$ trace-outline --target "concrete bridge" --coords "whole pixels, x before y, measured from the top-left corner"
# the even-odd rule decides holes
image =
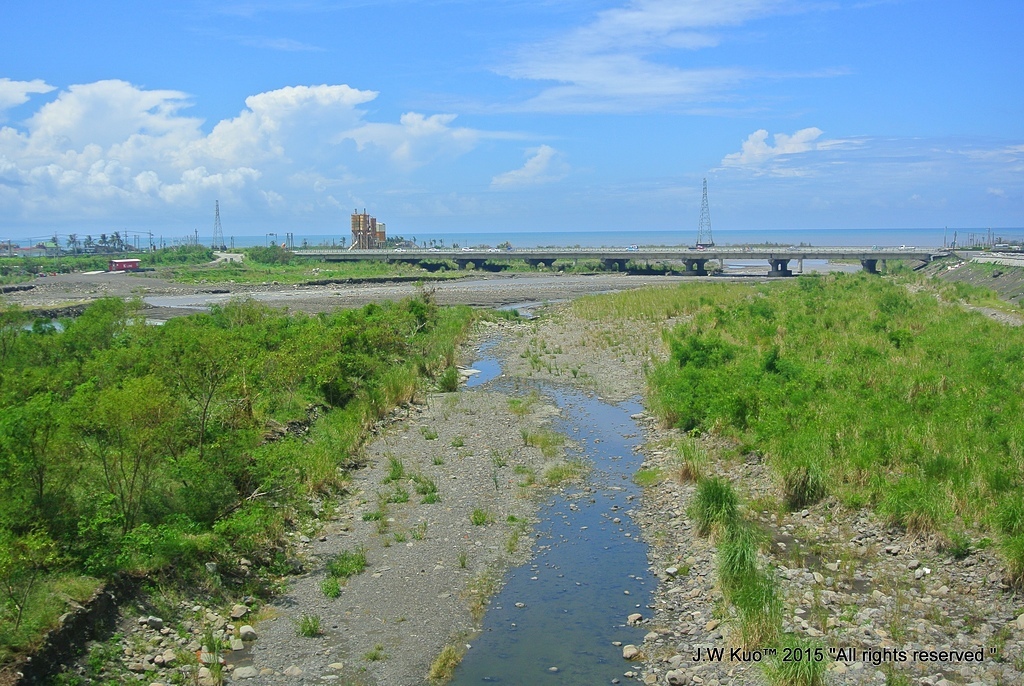
[[[345,250],[334,248],[303,248],[292,251],[299,257],[312,257],[329,261],[359,261],[368,260],[417,264],[424,261],[454,261],[460,269],[481,267],[485,263],[496,263],[520,260],[534,266],[550,267],[557,261],[600,260],[606,268],[625,272],[627,262],[681,262],[686,273],[696,276],[707,275],[706,263],[717,260],[724,267],[724,260],[766,260],[769,265],[768,276],[792,276],[791,261],[798,261],[798,271],[803,272],[803,260],[859,260],[865,271],[875,273],[884,268],[887,260],[910,260],[927,262],[949,254],[941,249],[906,247],[895,248],[823,247],[756,248],[720,247],[703,248],[673,247],[631,248],[533,248],[506,250],[498,249],[460,248]]]

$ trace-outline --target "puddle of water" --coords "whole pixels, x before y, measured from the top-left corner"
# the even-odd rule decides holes
[[[485,384],[500,376],[501,372],[501,365],[497,358],[490,356],[483,356],[478,359],[471,365],[473,369],[478,371],[479,373],[472,376],[467,379],[466,386],[471,388]],[[497,345],[497,341],[489,341],[478,347],[478,353],[482,355],[492,349]]]
[[[639,506],[640,490],[630,479],[643,460],[633,452],[641,432],[629,416],[643,409],[636,400],[614,406],[575,390],[538,384],[541,393],[553,399],[562,410],[559,429],[581,444],[583,457],[594,466],[585,484],[554,497],[539,509],[533,560],[507,573],[505,586],[489,605],[481,633],[473,642],[451,683],[456,686],[485,683],[523,684],[544,683],[569,685],[609,683],[631,668],[612,641],[639,644],[647,630],[624,625],[628,615],[637,612],[650,616],[648,605],[657,580],[647,574],[646,544],[640,541],[640,531],[625,511]],[[481,369],[483,360],[478,360],[473,367]]]

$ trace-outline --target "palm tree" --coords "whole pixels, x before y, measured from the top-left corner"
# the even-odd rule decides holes
[[[91,235],[87,235],[83,243],[84,249],[88,252],[94,245],[93,239]]]

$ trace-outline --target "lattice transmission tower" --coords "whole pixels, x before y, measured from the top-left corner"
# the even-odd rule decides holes
[[[706,177],[703,181],[703,191],[698,233],[696,246],[713,246],[714,244],[712,236],[712,232],[707,189]]]
[[[226,246],[224,242],[223,233],[219,210],[219,199],[215,203],[215,216],[213,232],[212,248],[216,250],[225,250]]]

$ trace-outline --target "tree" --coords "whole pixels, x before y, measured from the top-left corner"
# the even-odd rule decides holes
[[[30,602],[34,587],[44,573],[59,562],[60,558],[55,542],[45,533],[39,530],[35,530],[21,537],[14,537],[7,531],[0,535],[0,585],[7,600],[14,609],[14,630],[19,629],[26,608]]]
[[[67,247],[73,251],[77,254],[78,238],[77,234],[70,234],[67,239]]]
[[[198,418],[198,448],[200,460],[204,457],[205,440],[216,397],[232,373],[235,348],[223,330],[205,326],[201,331],[191,322],[173,322],[164,329],[168,339],[166,356],[171,379],[194,404]]]
[[[82,447],[98,461],[106,490],[114,496],[123,534],[133,529],[139,521],[144,496],[149,495],[161,461],[176,454],[180,429],[180,408],[159,378],[149,375],[125,380],[122,385],[97,391],[89,384],[84,384],[76,395],[75,406],[81,409],[78,429],[83,437]]]
[[[53,471],[58,469],[65,457],[52,449],[59,426],[58,411],[60,405],[51,393],[46,392],[35,395],[21,405],[6,408],[0,421],[0,445],[4,453],[4,471],[11,491],[7,496],[8,502],[19,500],[15,493],[26,493],[30,495],[30,507],[35,513],[29,519],[48,515],[46,504],[50,481]],[[23,512],[21,516],[28,516],[29,512]]]

